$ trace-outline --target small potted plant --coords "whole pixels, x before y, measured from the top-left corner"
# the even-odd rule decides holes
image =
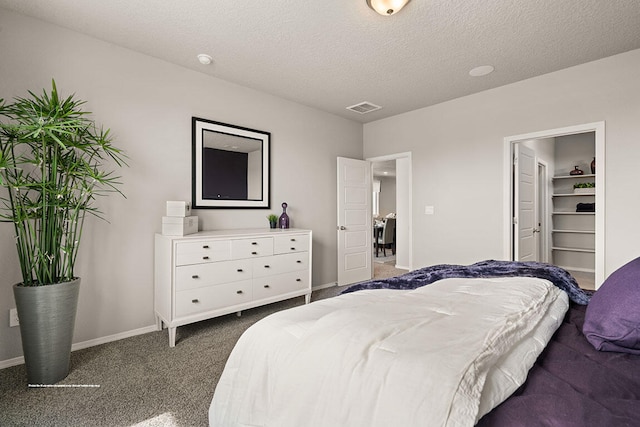
[[[579,194],[594,194],[595,192],[595,183],[590,182],[586,182],[584,183],[578,183],[574,184],[573,189],[574,187],[574,193]]]
[[[275,229],[277,227],[278,217],[278,216],[274,214],[271,214],[267,216],[270,226],[271,229]]]
[[[70,355],[80,282],[74,271],[86,213],[102,217],[94,202],[99,195],[118,190],[118,177],[104,167],[112,161],[119,166],[124,164],[122,152],[112,145],[109,131],[97,127],[82,108],[84,102],[75,100],[73,95],[67,98],[59,97],[54,80],[51,90],[40,95],[30,92],[28,97],[15,99],[6,105],[0,98],[0,117],[6,119],[0,123],[0,186],[5,190],[0,195],[0,221],[13,223],[15,231],[15,239],[23,282],[12,286],[19,318],[23,350],[29,384],[53,384],[66,377],[69,371]]]

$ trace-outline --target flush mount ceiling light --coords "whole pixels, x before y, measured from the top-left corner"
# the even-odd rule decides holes
[[[209,55],[205,54],[198,54],[197,57],[199,62],[204,65],[209,65],[213,62],[213,58]]]
[[[476,67],[469,71],[469,75],[474,77],[478,77],[487,75],[493,72],[494,71],[494,67],[489,65],[486,65],[482,66]]]
[[[381,15],[385,16],[389,16],[395,14],[401,10],[410,0],[366,0],[368,6]]]

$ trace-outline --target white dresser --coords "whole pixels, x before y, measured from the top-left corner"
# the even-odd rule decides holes
[[[159,330],[164,326],[169,330],[169,346],[175,346],[176,327],[235,312],[270,303],[304,295],[306,303],[310,303],[311,289],[311,252],[312,234],[310,230],[292,229],[239,229],[206,231],[184,236],[167,236],[155,234],[155,247],[154,306],[157,326]]]

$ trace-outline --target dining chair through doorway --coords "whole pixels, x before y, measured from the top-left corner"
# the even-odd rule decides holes
[[[387,218],[384,223],[383,229],[381,235],[377,236],[376,241],[375,250],[376,248],[376,258],[378,255],[378,250],[382,245],[383,254],[386,258],[386,249],[388,245],[394,255],[395,253],[395,232],[396,218]]]

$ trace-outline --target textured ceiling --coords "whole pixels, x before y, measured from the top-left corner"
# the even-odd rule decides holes
[[[389,17],[380,16],[367,7],[365,0],[189,0],[0,0],[0,6],[204,73],[362,122],[368,122],[627,51],[640,48],[640,0],[412,0],[399,14]],[[349,111],[345,108],[363,101],[379,105],[383,109],[364,115]],[[487,64],[494,65],[495,73],[474,79],[467,74],[471,68]],[[214,58],[213,65],[200,65],[195,56],[205,52]]]

